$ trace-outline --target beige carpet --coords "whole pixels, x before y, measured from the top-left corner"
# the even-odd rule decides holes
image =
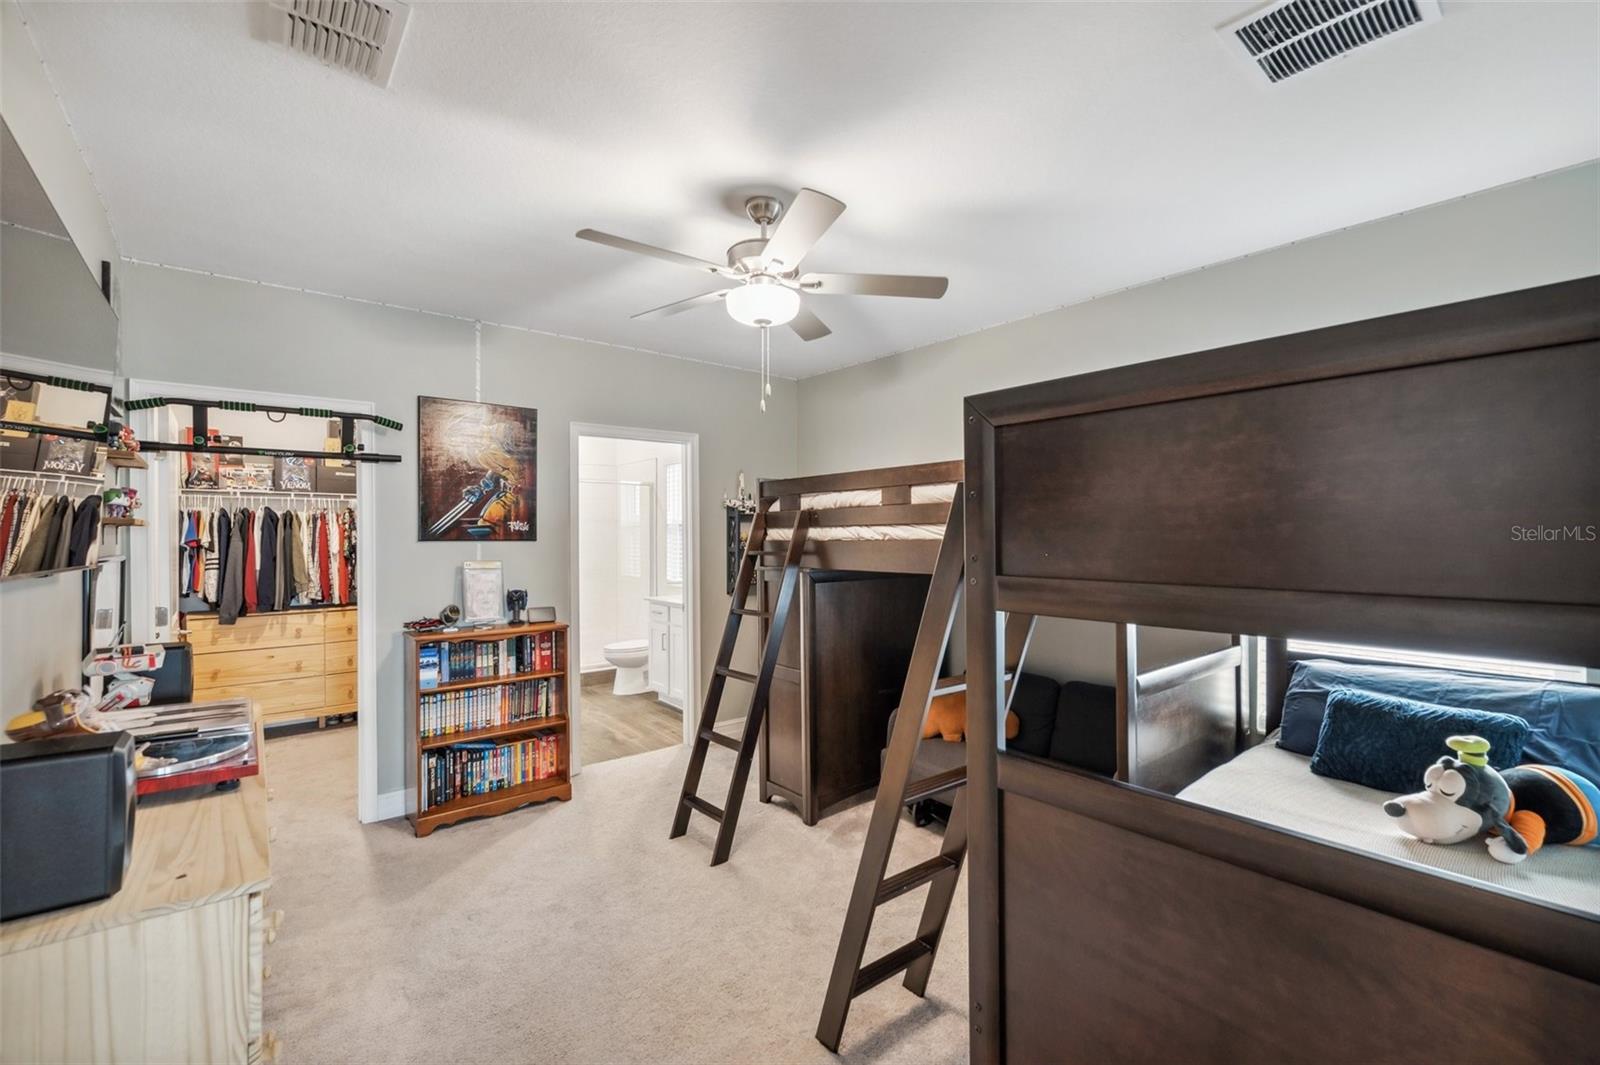
[[[417,840],[404,820],[361,827],[354,818],[355,731],[343,729],[271,740],[265,765],[272,794],[274,884],[267,905],[286,912],[281,934],[266,951],[265,1026],[280,1038],[283,1063],[388,1062],[827,1062],[836,1060],[813,1039],[815,1025],[870,807],[865,803],[808,829],[781,804],[761,805],[752,785],[729,864],[708,868],[711,822],[696,815],[688,837],[666,838],[687,752],[679,747],[590,766],[576,781],[574,800],[456,826]],[[845,1061],[961,1062],[966,1060],[966,892],[963,884],[925,1000],[918,1000],[892,980],[856,999],[839,1057]],[[882,908],[869,958],[912,937],[924,896],[919,891]],[[903,822],[895,868],[935,853],[938,838]],[[713,748],[706,791],[720,805],[733,753]]]

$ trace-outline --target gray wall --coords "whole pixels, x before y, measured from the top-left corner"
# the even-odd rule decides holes
[[[1600,165],[1591,164],[1298,243],[800,382],[800,472],[813,473],[952,458],[962,455],[961,403],[968,394],[1600,273]],[[1110,627],[1052,621],[1035,644],[1032,662],[1057,676],[1109,682],[1113,673]],[[1204,636],[1150,640],[1143,649],[1151,660],[1167,661],[1213,644]],[[955,278],[948,299],[961,299],[960,278]]]
[[[125,264],[122,297],[123,372],[130,377],[374,402],[377,411],[405,422],[405,431],[378,434],[379,449],[403,455],[403,464],[377,466],[378,514],[363,519],[362,548],[374,552],[379,587],[359,590],[363,607],[374,610],[379,638],[377,728],[380,794],[403,787],[406,751],[400,626],[456,600],[459,562],[477,557],[474,545],[417,542],[416,400],[419,394],[471,399],[474,393],[474,327],[470,322],[153,267]],[[570,617],[568,578],[568,436],[571,421],[696,432],[700,434],[700,572],[702,646],[701,677],[707,674],[726,607],[721,556],[721,494],[732,489],[739,468],[753,475],[786,475],[794,469],[797,409],[794,383],[778,380],[766,416],[758,411],[756,377],[751,373],[485,325],[482,338],[482,397],[539,409],[538,542],[483,546],[483,557],[504,561],[507,587],[526,587],[532,603],[554,604],[563,618]]]
[[[54,690],[79,687],[83,582],[81,573],[76,572],[36,578],[8,580],[0,591],[0,643],[6,650],[0,657],[0,703],[7,719],[29,708],[37,698]],[[9,742],[0,733],[0,743]]]
[[[18,5],[12,0],[0,1],[0,112],[26,157],[91,275],[98,279],[102,260],[116,263],[119,257],[115,237],[93,179],[31,39]]]
[[[117,353],[117,319],[71,241],[11,226],[0,226],[0,351],[72,365],[114,371]]]

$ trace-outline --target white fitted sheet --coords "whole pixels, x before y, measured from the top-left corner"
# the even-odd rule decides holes
[[[800,498],[800,510],[820,510],[881,505],[883,493],[878,489],[844,491],[804,494]]]
[[[883,505],[882,489],[855,490],[802,494],[799,509],[812,510],[823,510]],[[910,502],[914,504],[949,502],[955,498],[956,485],[952,483],[937,484],[910,485]],[[773,503],[773,509],[784,509]]]
[[[1308,757],[1277,748],[1275,736],[1214,770],[1181,792],[1179,798],[1349,847],[1478,880],[1534,899],[1600,915],[1600,848],[1550,845],[1517,866],[1503,864],[1490,857],[1481,838],[1449,846],[1428,845],[1405,835],[1382,809],[1382,803],[1393,796],[1364,786],[1312,774]]]
[[[944,533],[944,525],[878,525],[866,526],[818,527],[809,529],[806,537],[808,541],[880,541],[941,540]],[[768,531],[768,540],[785,541],[792,537],[792,528],[773,528]]]

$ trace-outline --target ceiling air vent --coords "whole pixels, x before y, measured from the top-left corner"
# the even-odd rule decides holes
[[[288,47],[382,86],[388,86],[409,14],[408,4],[398,2],[375,3],[368,0],[272,0],[271,6],[277,23],[272,36]]]
[[[1233,43],[1274,83],[1346,54],[1363,46],[1440,18],[1439,0],[1282,0],[1223,27],[1220,32]]]

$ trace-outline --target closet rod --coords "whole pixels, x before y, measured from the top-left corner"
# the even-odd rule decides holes
[[[104,487],[103,478],[84,475],[75,475],[34,471],[12,471],[0,476],[0,490],[36,488],[54,483],[62,487],[80,487],[98,490]]]
[[[281,491],[218,489],[186,489],[179,492],[180,499],[192,501],[229,499],[236,502],[255,501],[298,501],[314,503],[325,502],[339,502],[353,507],[357,501],[355,496],[346,494]]]

